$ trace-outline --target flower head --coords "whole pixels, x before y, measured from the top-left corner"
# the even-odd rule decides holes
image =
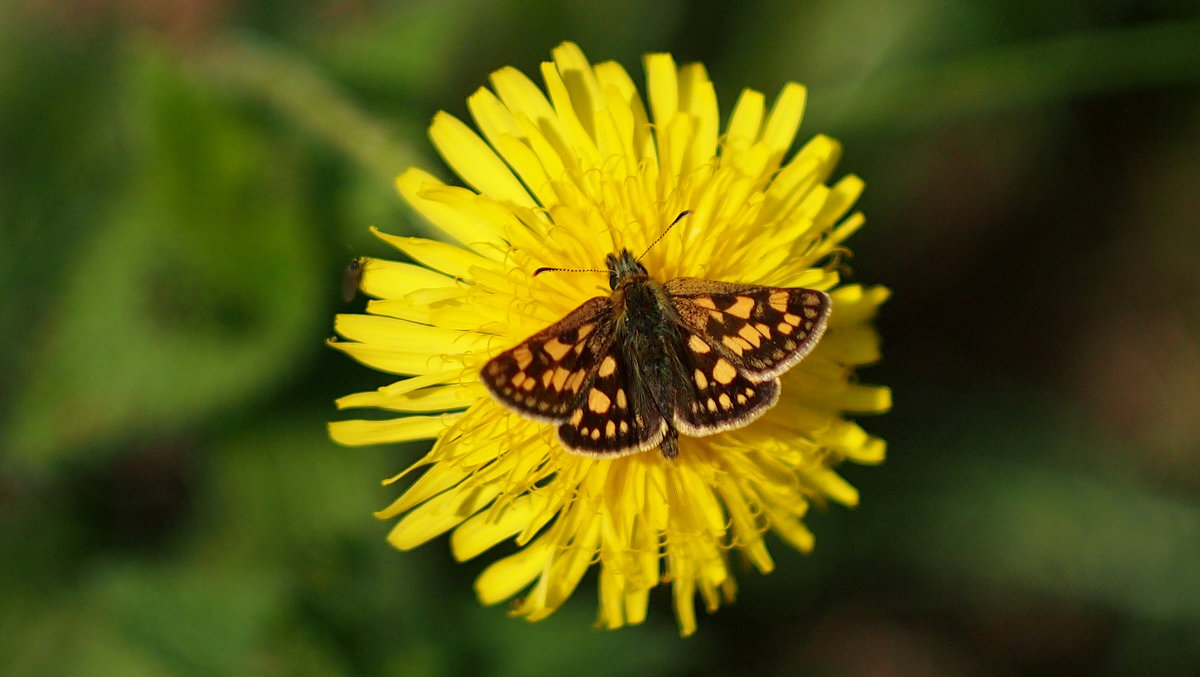
[[[891,406],[888,389],[854,382],[853,367],[878,360],[878,338],[868,323],[889,292],[840,282],[825,262],[864,221],[860,213],[848,214],[863,185],[853,175],[827,185],[840,149],[830,137],[816,136],[788,157],[804,108],[805,89],[789,83],[769,109],[762,93],[745,90],[722,132],[714,88],[701,64],[678,67],[667,53],[646,56],[648,109],[627,72],[614,62],[591,65],[577,46],[565,42],[541,68],[546,93],[515,68],[499,69],[467,102],[482,136],[448,113],[438,113],[429,132],[439,152],[470,188],[450,186],[415,168],[396,179],[402,196],[446,237],[444,241],[375,233],[417,263],[368,260],[362,265],[361,288],[373,298],[366,313],[338,315],[334,346],[373,368],[409,377],[379,389],[340,398],[340,408],[370,407],[405,413],[391,420],[345,420],[329,426],[335,441],[355,445],[434,439],[433,450],[390,482],[420,468],[424,471],[379,518],[400,518],[388,538],[398,549],[411,549],[449,531],[454,557],[466,561],[511,538],[520,549],[490,565],[475,582],[479,598],[488,605],[519,595],[512,613],[534,621],[550,615],[571,595],[590,566],[599,566],[599,623],[610,629],[645,619],[650,588],[669,581],[682,634],[695,631],[694,600],[697,592],[710,612],[736,594],[728,554],[738,550],[763,573],[774,569],[764,538],[768,531],[804,552],[814,543],[802,520],[810,501],[856,505],[858,493],[832,469],[841,460],[878,464],[886,446],[846,418],[848,413],[883,412]],[[589,299],[609,293],[606,276],[582,271],[533,275],[540,268],[597,269],[611,252],[644,252],[684,210],[692,213],[642,256],[641,263],[658,282],[684,277],[827,291],[833,304],[827,333],[804,360],[782,375],[779,402],[751,425],[706,437],[680,437],[674,460],[652,450],[613,458],[590,458],[565,450],[551,425],[524,418],[496,403],[479,379],[488,360],[559,320]]]

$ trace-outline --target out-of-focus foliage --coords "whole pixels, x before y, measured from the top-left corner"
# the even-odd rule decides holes
[[[58,0],[0,5],[0,641],[0,674],[575,675],[652,674],[1192,674],[1200,665],[1200,249],[1195,186],[1200,157],[1200,10],[1175,1],[1064,4],[983,2],[576,2],[151,2]],[[392,193],[390,178],[414,162],[436,169],[423,130],[435,109],[466,115],[464,98],[502,64],[531,72],[561,39],[577,40],[594,60],[618,59],[636,74],[641,53],[663,50],[707,64],[726,108],[744,85],[774,93],[788,79],[811,86],[807,135],[826,131],[846,144],[841,168],[865,178],[868,227],[856,239],[855,278],[895,289],[881,322],[886,359],[866,375],[895,389],[895,412],[865,425],[890,441],[890,460],[880,468],[846,468],[864,504],[812,515],[818,549],[808,557],[779,548],[776,574],[742,576],[739,602],[702,622],[696,638],[678,640],[664,593],[646,625],[613,633],[590,629],[595,602],[579,593],[556,618],[531,626],[474,602],[470,583],[482,565],[453,563],[444,546],[397,554],[371,515],[395,494],[377,483],[420,455],[421,447],[343,450],[324,437],[334,397],[390,381],[322,348],[340,302],[339,272],[352,255],[391,255],[366,229],[412,234],[424,228]]]

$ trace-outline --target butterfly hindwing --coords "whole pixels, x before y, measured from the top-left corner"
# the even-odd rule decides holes
[[[742,427],[757,419],[777,402],[779,395],[779,380],[774,378],[759,382],[752,380],[738,370],[730,360],[698,336],[684,331],[684,363],[688,371],[686,382],[678,386],[674,425],[681,433],[692,436],[701,436]]]
[[[828,295],[820,291],[801,288],[782,288],[720,282],[693,278],[679,278],[666,282],[665,288],[687,331],[698,336],[751,381],[762,383],[773,379],[800,361],[811,351],[825,331],[832,305]]]
[[[560,422],[570,417],[574,405],[601,364],[601,358],[612,351],[614,341],[613,314],[609,298],[597,297],[585,302],[558,322],[531,336],[514,347],[492,358],[483,368],[480,379],[498,402],[520,414],[541,422]]]
[[[563,445],[574,452],[595,457],[617,456],[656,447],[666,433],[667,424],[653,409],[645,404],[643,394],[629,387],[627,371],[616,338],[611,300],[599,297],[588,301],[559,321],[490,360],[481,371],[482,381],[494,397],[508,408],[536,421],[559,423],[558,434]]]
[[[559,439],[565,447],[580,454],[596,457],[612,457],[641,451],[657,446],[666,434],[667,423],[646,400],[643,392],[633,388],[625,360],[618,346],[600,358],[590,381],[585,384],[566,421],[558,427]]]

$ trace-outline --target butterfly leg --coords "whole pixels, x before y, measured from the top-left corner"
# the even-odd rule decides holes
[[[678,433],[676,429],[668,423],[667,431],[660,445],[660,451],[664,458],[668,460],[672,460],[678,456]]]

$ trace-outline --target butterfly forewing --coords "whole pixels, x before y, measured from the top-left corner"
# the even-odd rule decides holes
[[[602,358],[612,352],[614,340],[612,307],[608,298],[596,297],[584,303],[561,320],[490,360],[481,371],[482,381],[496,399],[516,412],[538,421],[551,422],[566,420],[602,363]]]
[[[796,364],[810,352],[825,331],[831,308],[830,296],[820,291],[801,288],[780,288],[720,282],[693,278],[679,278],[666,283],[665,287],[685,328],[702,339],[741,374],[756,382],[769,381]]]

